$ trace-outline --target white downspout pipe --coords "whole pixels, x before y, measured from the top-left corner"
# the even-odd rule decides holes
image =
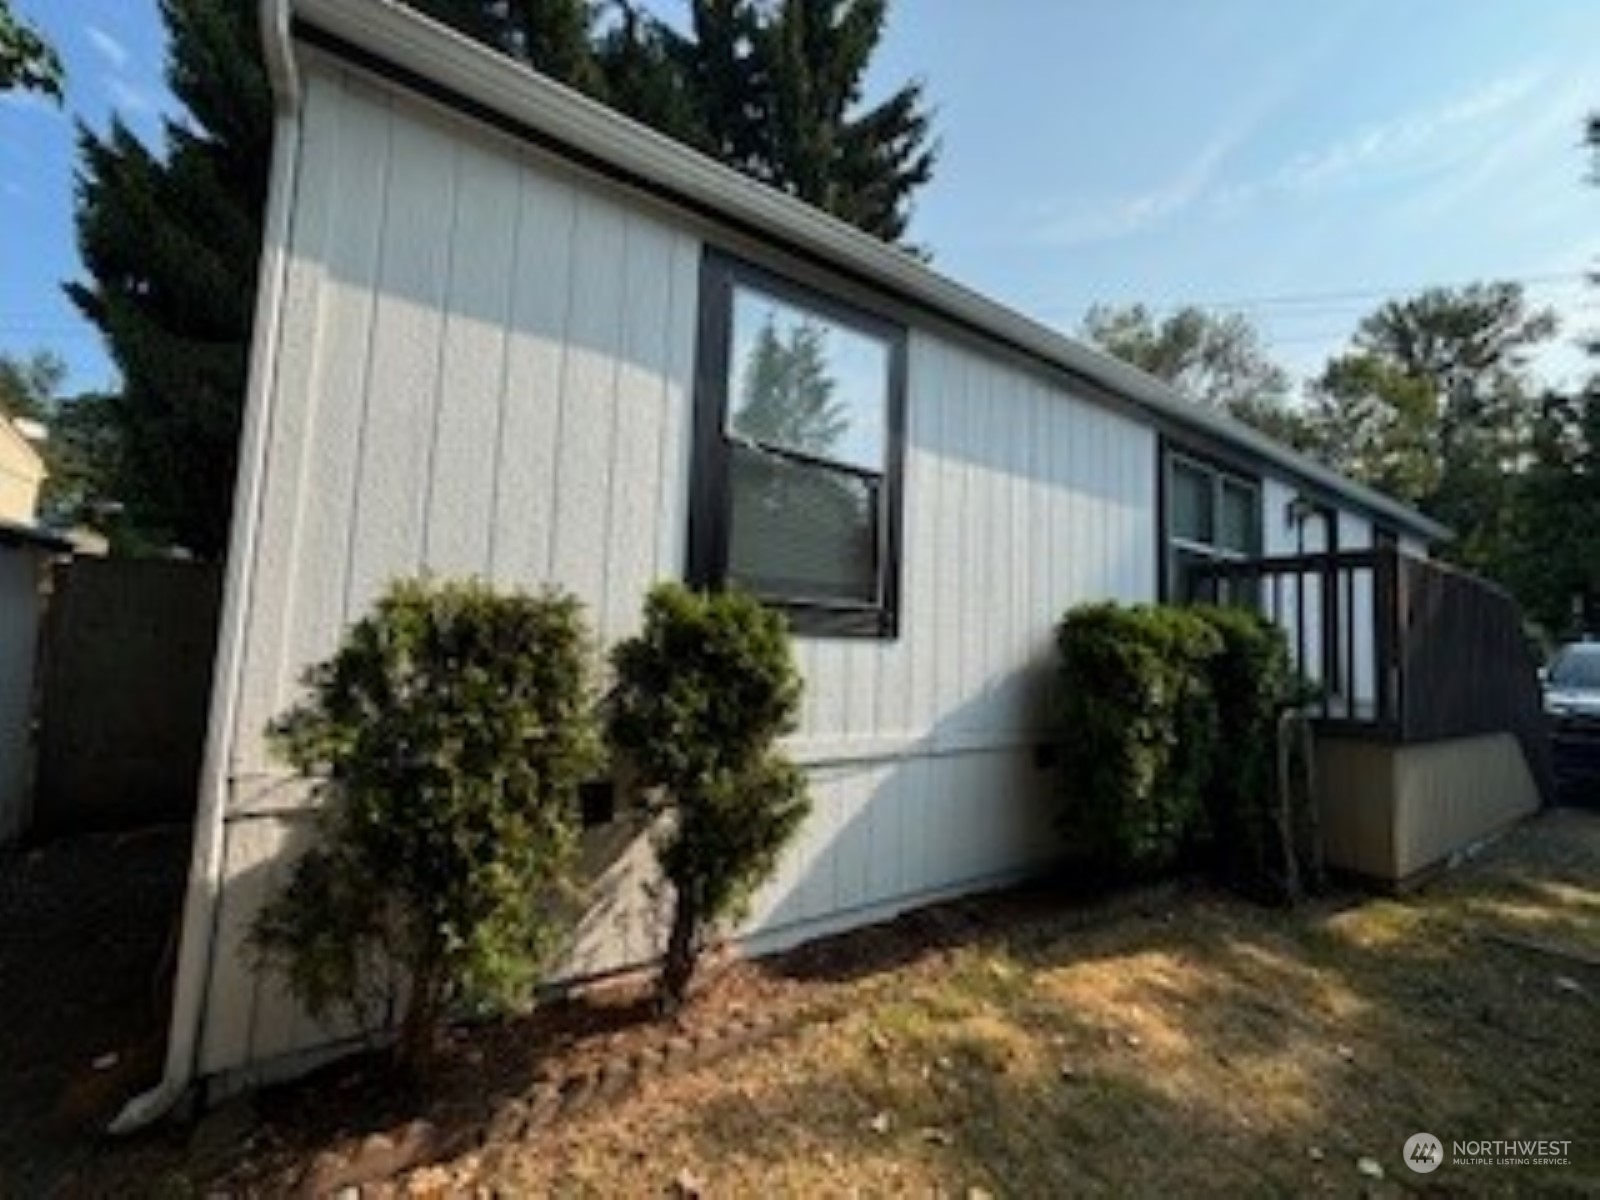
[[[182,931],[163,1079],[155,1088],[128,1101],[109,1127],[112,1134],[128,1134],[161,1119],[185,1096],[194,1079],[212,955],[222,867],[229,768],[242,662],[246,612],[254,573],[266,455],[270,428],[299,146],[300,82],[289,29],[294,0],[262,0],[259,12],[263,56],[274,99],[274,137],[240,450],[204,759],[201,773],[190,869],[182,917]]]

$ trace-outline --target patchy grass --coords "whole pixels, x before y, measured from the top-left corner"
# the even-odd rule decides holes
[[[1600,817],[1559,811],[1531,823],[1472,863],[1406,899],[1337,898],[1291,912],[1262,909],[1209,891],[1161,893],[1114,918],[1087,924],[1072,906],[990,902],[991,918],[966,924],[967,935],[894,943],[880,930],[872,954],[833,971],[784,960],[751,969],[763,980],[740,1003],[796,1005],[831,1015],[715,1066],[653,1079],[631,1095],[523,1138],[503,1139],[372,1190],[387,1195],[829,1195],[845,1194],[992,1195],[1527,1194],[1600,1194]],[[1431,1175],[1414,1175],[1401,1161],[1402,1142],[1421,1130],[1451,1140],[1537,1138],[1570,1140],[1570,1166],[1443,1167]],[[231,1173],[233,1183],[270,1193],[294,1176],[271,1176]],[[714,1010],[725,987],[722,982],[701,1003]]]
[[[679,1178],[711,1194],[990,1193],[994,1195],[1356,1193],[1364,1188],[1497,1194],[1544,1189],[1600,1193],[1600,820],[1558,812],[1530,826],[1474,864],[1415,896],[1275,912],[1206,894],[1087,930],[1034,923],[852,985],[846,1017],[718,1069],[664,1082],[608,1111],[414,1180],[422,1189],[481,1181],[511,1192],[609,1196],[656,1194]],[[1424,1129],[1444,1139],[1545,1138],[1573,1141],[1569,1167],[1453,1167],[1415,1176],[1400,1159],[1403,1140]],[[1383,1167],[1383,1182],[1357,1170],[1363,1156]]]

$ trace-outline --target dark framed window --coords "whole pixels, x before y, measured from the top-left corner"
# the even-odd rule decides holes
[[[696,378],[696,433],[690,537],[690,581],[698,586],[739,586],[788,613],[796,632],[892,638],[897,633],[906,361],[906,330],[892,321],[722,253],[707,252],[702,275],[701,321]]]
[[[1170,451],[1165,454],[1164,512],[1166,589],[1169,598],[1180,601],[1203,600],[1238,603],[1255,603],[1254,589],[1242,583],[1220,588],[1195,576],[1195,567],[1221,562],[1242,561],[1259,556],[1262,542],[1261,491],[1258,481],[1230,472],[1205,460]]]

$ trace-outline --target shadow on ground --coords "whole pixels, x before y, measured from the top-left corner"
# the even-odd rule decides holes
[[[135,833],[87,836],[52,842],[30,850],[0,852],[0,1196],[31,1196],[56,1190],[96,1152],[99,1132],[123,1101],[159,1077],[167,1012],[167,992],[163,969],[183,892],[191,842],[188,827],[168,827]]]

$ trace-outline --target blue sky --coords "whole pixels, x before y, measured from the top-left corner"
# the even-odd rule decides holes
[[[0,94],[0,351],[21,354],[48,348],[68,362],[70,391],[106,385],[115,376],[95,329],[82,320],[61,291],[63,281],[81,276],[72,219],[76,154],[74,117],[103,130],[114,111],[147,140],[158,140],[162,107],[172,104],[161,80],[165,40],[153,0],[13,0],[13,10],[36,23],[59,49],[69,73],[67,100],[64,109],[27,94]]]
[[[1526,280],[1532,297],[1561,311],[1568,335],[1600,326],[1600,292],[1581,277],[1600,263],[1600,188],[1588,182],[1582,116],[1600,105],[1600,5],[1590,0],[1349,0],[1314,5],[1268,0],[1014,0],[985,6],[953,0],[896,0],[874,76],[884,86],[912,75],[924,80],[944,147],[935,181],[920,194],[912,232],[942,271],[1045,321],[1071,330],[1094,301],[1223,304],[1256,319],[1279,361],[1304,375],[1342,344],[1359,318],[1389,295],[1492,277]],[[74,116],[100,129],[115,110],[139,132],[155,137],[162,105],[162,35],[153,0],[15,0],[60,47],[71,75],[65,112],[32,98],[0,98],[0,350],[53,349],[69,361],[74,389],[106,384],[113,371],[97,339],[60,293],[60,282],[79,273],[71,224]],[[1540,363],[1550,376],[1571,378],[1583,367],[1578,354],[1561,350]]]

